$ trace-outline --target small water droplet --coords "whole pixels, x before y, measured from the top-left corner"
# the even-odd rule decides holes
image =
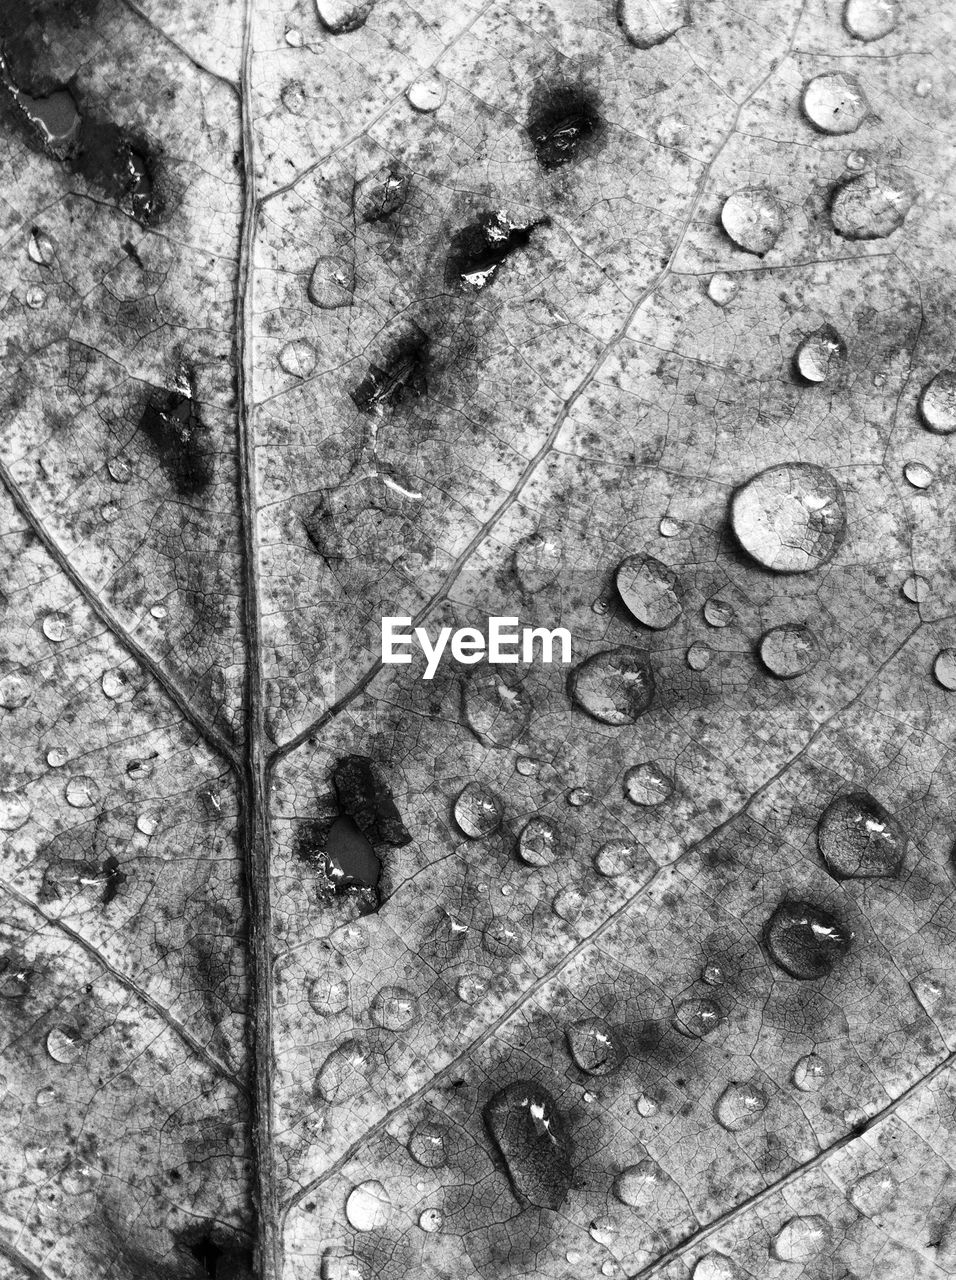
[[[13,831],[18,830],[24,826],[32,814],[32,803],[18,791],[14,789],[0,790],[0,830],[7,831]]]
[[[299,48],[303,46],[303,37],[301,31],[297,28],[293,27],[285,30],[285,41],[290,47]]]
[[[497,1092],[484,1107],[485,1123],[503,1159],[510,1179],[519,1201],[554,1210],[562,1204],[570,1187],[572,1176],[571,1151],[564,1120],[551,1093],[532,1080],[517,1080]]]
[[[808,384],[821,384],[826,380],[836,365],[846,357],[846,346],[837,331],[831,325],[825,324],[804,338],[798,346],[794,358],[795,368],[801,379]]]
[[[867,240],[885,238],[900,228],[916,200],[917,192],[912,180],[903,170],[888,166],[880,166],[840,181],[835,190],[831,205],[831,219],[835,232],[846,239]]]
[[[708,599],[703,606],[703,616],[708,625],[717,628],[725,628],[735,620],[735,611],[729,603],[715,596]]]
[[[329,1053],[316,1077],[316,1086],[321,1097],[328,1103],[335,1104],[350,1100],[366,1092],[371,1064],[368,1053],[360,1042],[354,1039],[347,1039]]]
[[[313,1010],[321,1016],[333,1016],[345,1011],[349,1007],[350,999],[348,982],[340,975],[324,973],[314,978],[308,987],[308,1001]]]
[[[464,722],[482,745],[501,748],[512,747],[528,728],[533,708],[531,700],[524,688],[514,677],[499,672],[497,667],[484,664],[472,669],[471,674],[462,680],[462,711]]]
[[[767,1097],[761,1089],[751,1084],[732,1082],[722,1092],[715,1105],[714,1117],[722,1127],[731,1132],[738,1132],[755,1123],[766,1109],[768,1104]]]
[[[108,461],[107,466],[108,473],[114,482],[123,484],[128,483],[132,475],[132,467],[128,460],[122,457],[116,457]]]
[[[613,840],[602,844],[594,855],[594,868],[600,875],[610,878],[631,874],[646,868],[648,859],[639,846],[625,841]]]
[[[168,610],[165,605],[155,604],[150,609],[150,615],[156,620],[161,621],[167,618],[168,614]]]
[[[591,608],[593,613],[599,616],[604,616],[610,611],[610,604],[605,598],[598,598],[593,601]]]
[[[594,800],[594,794],[587,787],[576,787],[569,790],[566,795],[567,804],[574,808],[581,808],[586,807],[592,804]]]
[[[932,1019],[937,1020],[947,995],[946,987],[941,977],[935,972],[926,972],[914,978],[910,984],[911,989],[915,997],[921,1006]]]
[[[618,1068],[622,1059],[622,1054],[609,1024],[601,1018],[585,1018],[570,1024],[565,1031],[570,1055],[579,1069],[591,1075],[608,1075]]]
[[[419,1217],[418,1222],[420,1228],[427,1233],[436,1233],[440,1230],[443,1224],[443,1216],[439,1209],[434,1207],[429,1207],[422,1211]]]
[[[390,1031],[403,1031],[412,1026],[419,1016],[419,1006],[416,998],[411,991],[399,985],[386,985],[376,993],[371,1006],[372,1019],[378,1025]]]
[[[538,771],[540,764],[538,760],[532,757],[524,756],[517,756],[515,763],[515,769],[518,774],[524,777],[534,776]]]
[[[578,1250],[568,1250],[566,1253],[566,1261],[573,1266],[580,1264],[583,1259],[583,1255]]]
[[[351,1190],[346,1202],[346,1216],[349,1223],[355,1229],[363,1232],[382,1229],[387,1226],[391,1216],[392,1205],[388,1191],[379,1180],[369,1180],[359,1184]]]
[[[616,571],[615,582],[620,598],[629,612],[638,622],[653,629],[665,629],[674,624],[681,615],[683,608],[683,589],[676,572],[651,555],[630,555],[620,562]]]
[[[463,788],[456,800],[454,807],[454,817],[457,825],[463,834],[470,839],[481,839],[493,833],[500,826],[503,815],[503,807],[498,797],[488,788],[476,781],[471,781]]]
[[[101,680],[101,685],[104,695],[111,700],[120,700],[132,692],[131,682],[125,672],[120,669],[113,669],[103,673]]]
[[[904,477],[914,488],[925,490],[931,485],[934,479],[934,472],[927,464],[914,461],[905,464],[903,470]]]
[[[743,549],[764,567],[783,573],[808,572],[821,566],[834,554],[842,540],[846,523],[846,507],[841,487],[829,472],[814,464],[791,462],[770,467],[749,480],[736,491],[731,502],[731,518],[734,532]]]
[[[39,285],[32,285],[26,290],[25,299],[28,306],[32,309],[38,309],[42,308],[46,300],[46,293]]]
[[[773,1238],[772,1247],[773,1256],[782,1261],[802,1262],[818,1256],[829,1247],[832,1233],[830,1225],[822,1215],[808,1215],[791,1217],[780,1229]]]
[[[619,1275],[621,1270],[620,1265],[614,1258],[606,1258],[601,1266],[601,1274],[606,1277],[611,1278]]]
[[[568,685],[572,700],[593,718],[603,723],[618,726],[635,723],[649,708],[653,700],[655,684],[649,656],[646,651],[629,647],[622,647],[597,653],[576,666],[570,674]]]
[[[791,1078],[796,1088],[803,1092],[818,1092],[824,1085],[829,1075],[829,1070],[825,1061],[818,1054],[811,1053],[801,1057],[795,1064]]]
[[[851,170],[856,171],[862,170],[866,167],[869,158],[867,152],[862,150],[853,150],[848,153],[845,160],[846,167]]]
[[[153,813],[143,813],[138,816],[136,820],[136,829],[142,834],[149,836],[154,835],[159,826],[158,816]]]
[[[7,664],[4,673],[0,677],[0,706],[8,710],[14,710],[28,703],[33,696],[32,686],[24,669],[15,665]]]
[[[51,1087],[43,1087],[36,1092],[35,1099],[35,1106],[42,1110],[55,1104],[57,1100],[57,1092]]]
[[[55,257],[55,250],[50,236],[40,228],[34,227],[28,243],[28,256],[36,264],[47,266],[52,265]]]
[[[900,14],[899,0],[847,0],[843,14],[844,25],[848,33],[856,39],[867,42],[880,39],[892,32],[899,22]]]
[[[413,1129],[408,1140],[408,1149],[413,1159],[421,1166],[433,1169],[444,1167],[447,1162],[447,1141],[445,1128],[432,1121],[421,1121]]]
[[[487,978],[477,975],[465,975],[459,979],[456,989],[457,996],[465,1004],[471,1006],[477,1004],[487,993],[489,983]]]
[[[687,664],[690,669],[700,672],[708,668],[712,660],[713,652],[709,647],[696,641],[687,650],[685,655]]]
[[[904,581],[901,588],[903,596],[911,602],[921,604],[927,601],[932,593],[932,587],[928,579],[919,574],[914,574],[907,577]]]
[[[322,25],[332,34],[348,34],[358,29],[364,25],[374,8],[375,0],[316,0],[316,11]]]
[[[737,277],[721,272],[713,274],[710,278],[707,290],[708,296],[715,305],[723,307],[729,304],[739,294],[740,286]]]
[[[941,686],[950,691],[956,691],[956,648],[943,648],[937,655],[934,662],[934,675]]]
[[[589,1226],[589,1233],[593,1241],[609,1249],[614,1244],[619,1231],[618,1224],[611,1217],[603,1217],[592,1220]]]
[[[729,1258],[722,1254],[711,1252],[700,1258],[696,1264],[692,1276],[692,1280],[739,1280],[739,1272]]]
[[[915,85],[914,92],[915,96],[920,99],[924,99],[932,94],[933,90],[933,83],[931,79],[927,78],[920,78]]]
[[[772,191],[762,185],[742,189],[734,193],[725,200],[721,213],[721,222],[729,238],[742,250],[760,256],[764,255],[774,247],[783,229],[784,221],[782,206]]]
[[[923,422],[927,429],[937,434],[951,434],[956,432],[956,370],[944,369],[938,373],[923,387],[920,397],[919,406]]]
[[[314,372],[317,361],[316,351],[311,342],[302,338],[288,342],[280,351],[278,359],[281,368],[287,373],[298,378],[305,378]]]
[[[524,827],[519,837],[518,852],[520,859],[528,865],[538,867],[550,865],[554,860],[560,846],[559,832],[555,824],[544,818],[532,817]]]
[[[99,789],[94,779],[85,775],[76,775],[68,780],[65,787],[65,797],[69,805],[75,808],[87,808],[95,804],[99,796]]]
[[[821,132],[836,135],[845,135],[855,132],[865,120],[869,112],[869,105],[857,76],[848,73],[836,72],[818,75],[807,81],[804,87],[802,101],[804,113],[812,125]]]
[[[675,788],[674,778],[663,770],[660,765],[652,761],[646,761],[628,769],[624,776],[624,793],[627,799],[637,806],[655,806],[663,803],[671,797]]]
[[[892,1205],[898,1196],[899,1188],[895,1177],[889,1169],[878,1169],[862,1176],[848,1189],[847,1198],[855,1209],[869,1217],[878,1217]]]
[[[837,796],[823,811],[817,825],[817,846],[829,873],[836,879],[897,878],[902,868],[907,846],[907,837],[896,818],[867,791],[854,791]]]
[[[559,891],[552,900],[552,909],[557,916],[569,923],[573,923],[579,919],[583,913],[586,904],[584,896],[581,891],[572,886]]]
[[[313,305],[325,310],[332,310],[352,305],[354,296],[355,272],[353,260],[343,253],[320,256],[314,264],[307,289],[307,295]]]
[[[711,1033],[720,1025],[722,1018],[720,1007],[711,999],[692,999],[682,1002],[677,1008],[671,1023],[676,1030],[689,1038],[701,1038]]]
[[[75,1028],[67,1027],[56,1027],[49,1032],[46,1038],[46,1049],[51,1059],[62,1064],[71,1064],[76,1062],[81,1055],[82,1045],[80,1034]]]
[[[436,111],[443,105],[446,95],[446,84],[443,78],[438,72],[432,71],[423,76],[411,84],[406,91],[407,100],[414,110],[421,113],[431,113]]]
[[[762,663],[769,672],[781,679],[793,679],[808,672],[819,660],[819,645],[809,627],[801,623],[786,623],[770,629],[761,638],[759,644],[759,655]]]
[[[154,767],[154,760],[150,758],[141,758],[129,761],[126,766],[126,772],[129,778],[135,781],[140,781],[146,779],[153,773]]]
[[[44,617],[42,624],[42,630],[45,637],[52,642],[59,643],[65,640],[71,628],[71,620],[68,615],[58,612],[52,612]]]
[[[660,536],[666,538],[673,538],[679,536],[683,531],[683,523],[674,517],[666,516],[661,518],[658,528]]]
[[[61,747],[55,747],[48,750],[46,756],[47,764],[52,768],[59,768],[66,764],[69,758],[69,755],[66,749]]]
[[[764,930],[765,945],[772,960],[789,975],[800,980],[812,980],[826,977],[838,961],[850,951],[853,935],[835,915],[814,904],[799,900],[788,900],[781,903],[770,916]]]
[[[660,1109],[659,1103],[652,1097],[643,1093],[636,1099],[635,1106],[638,1114],[644,1118],[649,1118],[657,1114]]]
[[[719,986],[724,984],[726,980],[726,976],[723,967],[716,961],[707,962],[702,970],[701,977],[706,984],[713,986]]]

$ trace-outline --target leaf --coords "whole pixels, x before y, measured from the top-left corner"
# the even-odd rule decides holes
[[[1,1009],[5,1034],[0,1255],[10,1276],[54,1277],[629,1277],[931,1276],[955,1269],[953,847],[951,453],[953,17],[943,3],[579,4],[261,4],[13,0],[0,15],[3,206],[2,576]],[[572,633],[572,661],[508,666],[380,662],[384,615],[457,629],[499,616]]]

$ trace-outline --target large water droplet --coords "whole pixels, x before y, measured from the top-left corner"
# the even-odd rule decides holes
[[[920,397],[919,406],[924,425],[931,431],[938,434],[950,434],[956,431],[956,370],[944,369],[938,373],[923,387]]]
[[[687,0],[617,0],[617,21],[629,42],[638,49],[647,50],[665,41],[690,22]]]
[[[446,93],[446,84],[442,76],[436,71],[431,71],[412,83],[406,91],[406,96],[409,103],[415,111],[427,114],[437,111],[445,101]]]
[[[769,672],[781,679],[792,679],[804,674],[815,665],[819,657],[818,642],[808,626],[800,623],[786,623],[768,630],[761,638],[759,644],[759,657]]]
[[[479,741],[486,746],[505,748],[512,746],[527,729],[533,709],[531,699],[521,684],[498,673],[495,667],[484,665],[477,668],[462,681],[462,704],[464,721]]]
[[[823,1253],[829,1246],[832,1232],[830,1225],[822,1215],[815,1215],[796,1216],[787,1221],[775,1235],[772,1242],[772,1251],[777,1260],[799,1262],[806,1261]]]
[[[34,226],[28,244],[28,256],[37,265],[51,266],[55,258],[55,250],[50,236],[40,228]]]
[[[853,935],[837,917],[824,909],[806,901],[789,900],[781,903],[768,919],[764,932],[765,943],[770,956],[775,963],[792,977],[803,980],[813,980],[827,976],[838,961],[846,955],[850,949]]]
[[[751,1084],[732,1082],[722,1092],[715,1105],[714,1115],[719,1124],[730,1132],[738,1132],[747,1128],[756,1122],[768,1106],[767,1097],[761,1089]]]
[[[907,837],[896,818],[867,791],[854,791],[836,797],[824,810],[817,824],[817,845],[828,871],[835,879],[894,878],[899,876],[906,853]]]
[[[355,1098],[367,1090],[371,1064],[367,1051],[357,1040],[348,1039],[335,1048],[326,1058],[316,1077],[316,1084],[319,1094],[329,1103],[336,1104]]]
[[[319,257],[314,264],[307,289],[307,295],[312,304],[322,309],[331,310],[352,305],[354,293],[354,263],[343,254],[333,254]]]
[[[824,133],[840,135],[854,133],[868,116],[869,105],[861,85],[856,76],[848,73],[824,73],[809,80],[804,87],[802,105],[807,118],[814,127]]]
[[[864,240],[884,238],[899,229],[916,200],[917,193],[911,178],[899,168],[882,166],[850,178],[837,187],[831,205],[831,218],[835,231],[845,238]]]
[[[559,830],[550,820],[540,817],[532,817],[521,831],[518,844],[518,855],[522,861],[529,865],[539,867],[550,865],[554,860],[560,844]]]
[[[736,491],[731,501],[731,518],[734,532],[742,547],[759,563],[777,572],[794,573],[811,571],[825,563],[836,551],[842,540],[846,523],[846,507],[841,487],[830,473],[817,465],[799,462],[789,462],[773,466],[759,473]]]
[[[51,1059],[62,1064],[73,1064],[79,1059],[82,1049],[82,1042],[79,1031],[74,1028],[66,1027],[56,1027],[49,1032],[46,1038],[46,1048]]]
[[[93,778],[85,775],[76,775],[67,781],[64,794],[68,804],[75,808],[87,808],[95,804],[99,796],[99,787]]]
[[[618,566],[615,579],[618,592],[624,605],[636,620],[653,629],[664,629],[674,624],[681,615],[683,606],[683,591],[678,576],[671,568],[652,556],[640,554],[626,557]]]
[[[376,993],[371,1006],[372,1019],[378,1025],[390,1031],[405,1031],[417,1020],[419,1013],[418,1001],[411,991],[399,985],[386,985]]]
[[[392,1204],[388,1191],[379,1180],[368,1180],[354,1187],[347,1198],[345,1211],[348,1222],[356,1230],[365,1232],[382,1229],[388,1225],[392,1211]]]
[[[723,307],[729,304],[739,293],[740,285],[736,277],[719,271],[710,277],[707,290],[708,296],[715,305]]]
[[[316,12],[321,23],[331,34],[343,34],[357,30],[365,24],[375,5],[375,0],[316,0]]]
[[[569,1051],[575,1063],[580,1070],[593,1075],[608,1075],[618,1068],[623,1056],[609,1024],[600,1018],[587,1018],[576,1021],[567,1027],[566,1034]]]
[[[692,1274],[692,1280],[739,1280],[739,1272],[730,1259],[725,1255],[714,1252],[710,1252],[699,1259]]]
[[[278,360],[281,368],[287,373],[298,378],[305,378],[314,372],[317,362],[316,350],[310,341],[300,338],[289,342],[283,346],[279,353]]]
[[[637,806],[656,806],[668,800],[674,792],[675,784],[673,777],[666,773],[657,762],[647,761],[627,769],[624,776],[624,792],[627,799]]]
[[[870,1217],[879,1216],[892,1205],[899,1193],[899,1189],[896,1178],[889,1169],[879,1169],[864,1175],[849,1188],[847,1197],[852,1205],[860,1212]]]
[[[520,542],[514,553],[514,568],[521,588],[527,595],[532,596],[543,590],[555,581],[561,571],[563,563],[563,550],[560,542],[555,536],[536,533]]]
[[[14,710],[28,703],[33,695],[33,689],[25,669],[15,664],[4,664],[0,678],[0,707],[10,710]]]
[[[829,1069],[825,1061],[817,1054],[811,1053],[801,1057],[795,1065],[792,1074],[792,1081],[796,1088],[803,1092],[817,1092],[823,1087],[829,1075]]]
[[[484,1107],[484,1116],[487,1127],[503,1159],[516,1197],[542,1208],[558,1209],[566,1197],[572,1179],[571,1148],[564,1121],[551,1094],[536,1082],[520,1079],[499,1090]]]
[[[782,208],[776,196],[767,187],[755,186],[742,189],[729,196],[722,207],[721,220],[725,232],[738,247],[761,257],[774,247],[783,229],[784,221]]]
[[[5,789],[0,791],[0,830],[9,831],[18,830],[26,824],[32,813],[32,803],[16,789]]]
[[[471,839],[480,839],[489,835],[500,827],[503,814],[503,809],[500,799],[488,788],[475,780],[466,784],[455,802],[454,815],[456,823],[464,835]]]
[[[334,1016],[346,1010],[349,1006],[350,1000],[348,983],[342,976],[331,974],[321,974],[313,979],[308,988],[308,1000],[313,1010],[321,1016]]]
[[[672,1021],[675,1030],[690,1038],[701,1038],[713,1032],[722,1022],[722,1014],[720,1008],[715,1001],[706,998],[683,1001],[677,1008]]]
[[[825,324],[802,340],[795,353],[794,362],[798,374],[806,383],[819,384],[825,381],[835,365],[846,357],[846,347],[838,332],[830,324]]]
[[[628,647],[623,647],[600,652],[585,660],[572,670],[568,684],[573,701],[596,720],[615,726],[633,724],[650,706],[653,699],[655,684],[649,656],[646,651]]]
[[[956,691],[956,648],[943,648],[937,655],[934,662],[934,675],[941,686],[950,691]]]
[[[622,1170],[616,1177],[612,1185],[613,1193],[620,1202],[632,1208],[648,1207],[648,1201],[653,1199],[659,1194],[662,1184],[666,1184],[669,1180],[658,1163],[651,1159],[644,1159]]]
[[[421,1166],[434,1169],[444,1167],[447,1162],[447,1140],[445,1128],[432,1121],[421,1121],[413,1129],[408,1140],[408,1149],[413,1159]]]
[[[852,37],[861,41],[870,42],[880,39],[891,33],[898,24],[900,16],[899,0],[846,0],[843,15],[844,26]]]
[[[910,485],[919,490],[925,490],[931,485],[935,477],[932,469],[924,463],[914,461],[905,463],[903,470],[904,477]]]

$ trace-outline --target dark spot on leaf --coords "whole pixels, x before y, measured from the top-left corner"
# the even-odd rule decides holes
[[[366,224],[387,220],[404,207],[409,192],[409,176],[391,168],[387,168],[379,174],[375,174],[355,184],[353,195],[353,205],[356,218]]]
[[[515,251],[528,245],[534,229],[551,224],[548,218],[524,224],[515,224],[499,211],[483,213],[475,222],[464,227],[455,233],[452,239],[446,264],[446,283],[450,285],[461,282],[480,289],[493,280],[499,268]]]
[[[535,104],[527,128],[538,164],[546,171],[552,171],[580,158],[586,143],[598,135],[603,123],[591,96],[579,88],[563,87],[551,91],[543,100]]]
[[[333,823],[326,838],[325,847],[325,871],[335,892],[357,889],[377,890],[381,874],[381,863],[369,841],[351,817],[338,817]]]
[[[398,846],[408,844],[412,838],[404,825],[390,788],[377,772],[370,758],[359,755],[349,755],[338,761],[334,769],[333,778],[341,813],[352,819],[367,839],[374,843],[382,842]]]
[[[199,1267],[199,1274],[207,1276],[214,1280],[248,1280],[252,1276],[253,1252],[251,1248],[233,1241],[224,1241],[214,1235],[210,1230],[188,1243],[187,1248]]]
[[[154,387],[138,425],[155,449],[161,467],[179,494],[185,497],[194,496],[206,488],[212,479],[212,463],[202,448],[206,432],[199,406],[193,395],[192,382],[188,375],[180,376],[178,389],[171,391]]]
[[[128,877],[121,871],[119,861],[114,855],[110,855],[102,864],[102,875],[106,878],[101,899],[103,905],[108,906],[116,897],[122,885],[126,883]]]
[[[367,376],[350,395],[358,408],[364,412],[371,412],[381,408],[394,406],[402,401],[407,393],[417,397],[427,394],[426,370],[429,345],[429,338],[423,334],[418,338],[402,343],[395,347],[383,365],[370,364]]]

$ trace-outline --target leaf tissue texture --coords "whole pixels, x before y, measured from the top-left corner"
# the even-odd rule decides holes
[[[5,1280],[563,1280],[602,1276],[628,1280],[922,1280],[956,1274],[956,762],[956,573],[954,569],[956,20],[950,0],[421,0],[6,0],[0,8],[0,894],[0,1275]],[[570,659],[510,664],[381,660],[384,615],[436,634],[502,617],[570,633]]]

